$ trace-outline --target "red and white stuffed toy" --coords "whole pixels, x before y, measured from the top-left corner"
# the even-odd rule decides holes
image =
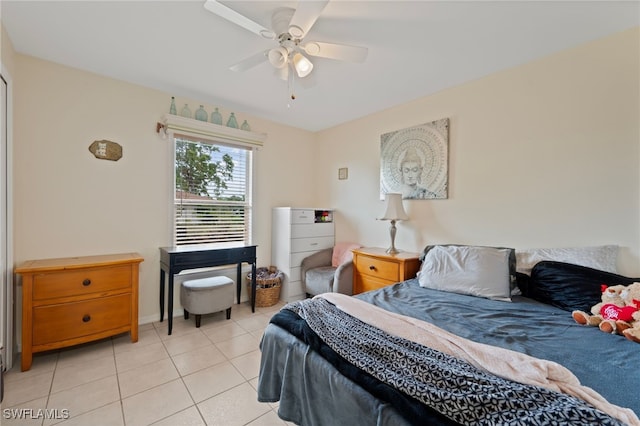
[[[622,334],[628,339],[635,342],[640,343],[640,282],[634,282],[628,286],[626,293],[621,294],[628,306],[635,307],[636,311],[632,315],[632,320],[630,322],[631,326],[623,330]]]
[[[611,286],[601,285],[602,292],[601,301],[591,308],[591,314],[577,310],[572,312],[573,319],[578,323],[583,325],[598,326],[603,332],[622,334],[624,330],[631,328],[632,324],[635,320],[633,316],[640,308],[640,306],[635,304],[633,296],[630,296],[630,286],[618,285]],[[634,288],[634,293],[640,291],[640,282],[638,286]]]

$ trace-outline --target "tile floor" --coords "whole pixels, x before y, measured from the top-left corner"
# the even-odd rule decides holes
[[[133,345],[128,334],[58,351],[35,354],[32,368],[26,372],[20,372],[19,358],[5,377],[5,392],[0,419],[2,426],[61,425],[123,426],[240,425],[288,425],[276,415],[277,404],[258,403],[256,393],[260,356],[259,341],[270,317],[282,304],[267,308],[257,308],[253,314],[247,302],[232,307],[231,320],[226,320],[224,312],[203,316],[201,327],[196,329],[193,315],[188,321],[178,316],[174,320],[172,336],[167,335],[167,322],[141,325],[139,329],[139,341]]]

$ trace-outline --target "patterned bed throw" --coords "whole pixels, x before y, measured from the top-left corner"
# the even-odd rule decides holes
[[[288,304],[282,311],[273,317],[272,322],[295,335],[321,354],[341,372],[379,398],[393,404],[411,423],[420,424],[422,410],[428,407],[429,412],[435,412],[448,422],[469,425],[524,424],[529,425],[563,424],[568,425],[620,425],[624,424],[578,398],[541,387],[523,384],[491,374],[455,357],[406,339],[389,334],[342,311],[324,298],[314,298]]]

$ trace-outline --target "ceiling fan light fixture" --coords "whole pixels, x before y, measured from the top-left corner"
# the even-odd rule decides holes
[[[287,64],[288,52],[284,47],[276,47],[278,48],[271,49],[268,54],[268,59],[271,65],[277,68],[283,68]]]
[[[310,74],[313,68],[313,65],[311,61],[300,53],[295,53],[292,59],[294,68],[295,68],[297,75],[301,78],[305,77]]]
[[[301,47],[305,50],[306,54],[307,53],[311,55],[317,55],[319,54],[321,49],[319,44],[316,42],[310,42]]]
[[[304,36],[304,30],[300,27],[296,25],[291,25],[288,30],[289,33],[292,37],[300,39]]]

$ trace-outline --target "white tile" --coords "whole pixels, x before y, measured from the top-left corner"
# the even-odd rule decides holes
[[[248,383],[244,383],[232,389],[215,396],[198,404],[199,409],[208,425],[241,426],[257,419],[272,409],[268,405],[259,403],[256,399],[255,391]]]
[[[175,317],[173,320],[172,334],[170,336],[168,333],[168,322],[165,318],[165,321],[161,323],[154,323],[159,336],[163,340],[168,340],[188,334],[200,331],[195,326],[195,322],[192,316],[189,320],[184,320],[182,316],[179,317]]]
[[[216,343],[230,339],[247,333],[248,332],[234,321],[233,321],[214,327],[203,328],[203,331],[205,334],[212,342]]]
[[[171,381],[180,377],[171,359],[167,358],[162,360],[156,361],[134,369],[128,370],[118,374],[121,397],[125,398],[140,392],[145,391],[154,387]]]
[[[268,324],[270,319],[270,316],[258,314],[257,313],[252,316],[242,319],[236,321],[241,327],[249,332],[256,331],[258,330],[263,331]]]
[[[109,377],[91,382],[69,389],[51,394],[47,406],[48,409],[69,410],[71,418],[119,400],[120,396],[118,386],[116,375],[114,375]]]
[[[123,414],[120,401],[117,401],[77,416],[73,416],[68,419],[56,424],[62,426],[84,426],[89,425],[112,426],[124,426]]]
[[[97,358],[113,356],[113,344],[111,339],[109,338],[74,346],[66,348],[60,350],[57,367],[76,366],[82,363],[94,360]]]
[[[3,406],[11,407],[18,404],[46,396],[50,393],[51,385],[53,378],[54,370],[40,374],[29,376],[21,380],[13,380],[5,382],[5,390],[4,399],[2,404]]]
[[[151,324],[147,329],[143,330],[139,330],[138,337],[138,342],[132,343],[129,335],[127,334],[121,336],[113,339],[114,350],[116,353],[129,351],[136,347],[143,346],[155,343],[159,343],[161,341],[158,333]]]
[[[21,359],[20,355],[15,359],[12,368],[6,372],[4,377],[5,383],[15,380],[22,380],[28,377],[37,375],[48,372],[52,372],[56,367],[59,355],[58,351],[48,351],[50,352],[45,352],[33,354],[31,368],[25,371],[21,371]]]
[[[213,344],[202,332],[198,331],[199,332],[174,337],[176,338],[164,340],[163,342],[170,356],[174,356],[183,353],[207,346]]]
[[[255,350],[259,348],[259,339],[250,334],[245,334],[222,342],[216,343],[217,346],[227,358],[231,359]]]
[[[239,385],[244,382],[244,378],[230,362],[224,362],[184,377],[183,379],[194,401],[199,402]]]
[[[167,321],[140,325],[138,343],[132,343],[128,332],[112,338],[63,349],[35,354],[32,369],[20,373],[19,357],[12,369],[5,376],[5,398],[2,404],[3,409],[17,409],[13,412],[23,418],[2,418],[2,426],[51,426],[56,425],[69,426],[93,424],[103,426],[118,426],[155,425],[164,426],[243,425],[282,425],[286,423],[276,417],[277,404],[257,403],[256,391],[260,357],[258,346],[265,325],[276,308],[257,308],[253,314],[248,303],[233,306],[232,319],[227,321],[224,312],[204,316],[201,328],[195,328],[193,320],[174,319],[173,335],[167,335]],[[39,409],[59,416],[54,419],[26,418],[30,413],[37,414]],[[70,417],[64,418],[65,409]]]
[[[177,369],[181,376],[185,376],[206,368],[220,363],[226,361],[226,358],[218,348],[211,344],[208,346],[196,349],[192,351],[173,356],[172,359]]]
[[[58,366],[55,372],[54,378],[51,390],[52,393],[57,392],[90,382],[99,379],[114,375],[116,374],[114,356],[108,357],[101,357],[90,360],[83,361],[81,369],[76,365]]]
[[[256,350],[232,359],[231,362],[247,381],[257,377],[259,373],[260,362],[261,358],[261,350]]]
[[[120,373],[132,369],[140,367],[152,362],[168,358],[169,356],[162,342],[143,346],[133,345],[136,346],[129,351],[116,353],[115,355],[117,371]]]
[[[206,424],[202,418],[198,410],[195,406],[192,406],[171,416],[152,424],[155,426],[205,426]]]
[[[47,399],[46,395],[45,397],[25,402],[14,406],[10,406],[6,404],[6,398],[2,404],[2,413],[1,422],[2,426],[32,426],[41,425],[43,420],[41,416],[37,416],[37,412],[46,408]],[[6,388],[5,390],[5,398],[6,396]]]
[[[247,426],[285,426],[287,423],[278,417],[278,415],[272,409],[265,414],[261,416],[255,420],[247,424]]]
[[[182,380],[178,379],[132,396],[122,400],[122,404],[125,421],[126,426],[144,426],[172,415],[189,407],[194,404]]]

